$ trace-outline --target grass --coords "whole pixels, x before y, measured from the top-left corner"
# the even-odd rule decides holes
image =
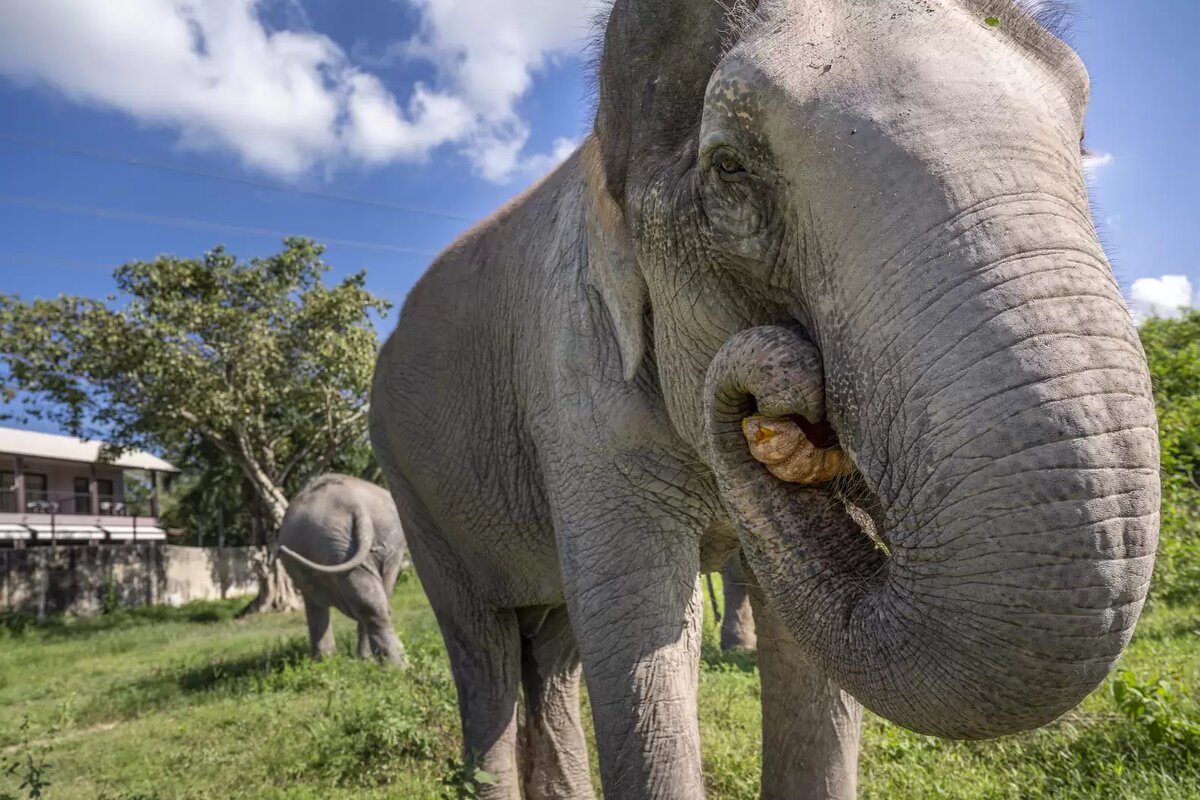
[[[18,764],[11,775],[0,769],[0,798],[30,796],[19,786],[29,764],[44,765],[45,798],[129,800],[226,797],[283,798],[437,798],[443,796],[448,760],[458,755],[458,724],[454,690],[440,636],[417,581],[402,581],[393,598],[396,626],[405,641],[412,667],[404,674],[352,659],[353,625],[337,618],[339,657],[318,664],[308,660],[302,615],[291,614],[232,621],[240,601],[195,604],[30,626],[10,617],[0,628],[0,761]],[[1116,674],[1078,709],[1042,731],[992,742],[954,744],[912,734],[868,715],[860,777],[863,798],[1195,798],[1200,781],[1200,707],[1186,689],[1200,686],[1200,603],[1148,610]],[[757,676],[753,656],[721,654],[712,620],[707,619],[702,663],[701,723],[710,798],[757,799],[759,720]]]

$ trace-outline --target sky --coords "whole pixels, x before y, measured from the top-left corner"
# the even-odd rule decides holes
[[[398,305],[435,254],[462,231],[567,156],[591,124],[585,49],[597,0],[119,0],[0,0],[0,217],[0,291],[28,299],[66,294],[105,296],[113,290],[112,267],[164,253],[196,257],[218,243],[245,258],[277,251],[284,234],[304,234],[326,243],[333,278],[366,269],[369,289]],[[1183,306],[1200,305],[1200,259],[1190,239],[1200,220],[1200,148],[1188,144],[1200,127],[1200,1],[1077,0],[1079,16],[1070,39],[1088,66],[1094,88],[1087,124],[1095,214],[1117,276],[1136,314],[1176,315]],[[383,335],[394,325],[395,311],[380,326]]]

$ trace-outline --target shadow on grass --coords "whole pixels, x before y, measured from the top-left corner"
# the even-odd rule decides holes
[[[119,609],[111,613],[93,617],[58,615],[39,620],[29,615],[14,613],[0,614],[0,630],[10,636],[19,637],[33,636],[48,640],[77,639],[121,629],[153,624],[181,623],[194,624],[208,624],[232,620],[236,614],[247,602],[245,597],[218,601],[196,601],[177,606],[161,605],[132,609]]]
[[[202,664],[194,660],[160,667],[138,679],[116,685],[94,696],[79,712],[79,719],[90,720],[95,719],[132,718],[178,705],[202,705],[228,698],[305,688],[328,679],[328,670],[314,669],[315,664],[308,658],[307,637],[298,637],[292,640],[280,640],[254,653],[227,657],[215,657]]]
[[[232,659],[216,659],[205,665],[182,670],[175,674],[178,685],[184,692],[193,693],[219,690],[236,691],[240,686],[245,688],[258,687],[274,676],[294,669],[310,662],[307,638],[298,637],[289,640],[277,642],[265,651]]]

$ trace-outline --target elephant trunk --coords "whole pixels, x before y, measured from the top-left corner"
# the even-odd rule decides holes
[[[767,597],[813,660],[868,708],[918,732],[958,738],[984,738],[1038,727],[1076,705],[1105,677],[1128,641],[1146,595],[1156,543],[1159,494],[1156,427],[1144,359],[1116,289],[1098,268],[1054,253],[1023,258],[1018,270],[996,267],[960,268],[949,293],[914,280],[911,310],[889,295],[887,313],[862,303],[859,316],[840,320],[838,341],[817,347],[788,329],[755,328],[729,339],[710,365],[707,382],[707,444],[723,500],[737,523],[744,550]],[[829,420],[858,468],[882,547],[871,540],[836,485],[808,486],[782,482],[751,457],[741,430],[742,419],[754,413],[821,419],[828,401]],[[929,269],[930,283],[946,271]]]

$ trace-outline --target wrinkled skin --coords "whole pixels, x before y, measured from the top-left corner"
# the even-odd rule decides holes
[[[335,648],[330,609],[335,608],[357,622],[357,657],[374,658],[399,666],[407,664],[404,649],[394,630],[391,619],[390,598],[401,570],[408,564],[406,540],[394,502],[388,491],[370,482],[340,474],[325,474],[306,485],[290,503],[278,536],[282,564],[303,596],[313,658],[330,656]],[[314,569],[304,560],[320,566]]]
[[[735,552],[726,562],[721,571],[724,599],[724,610],[721,618],[720,645],[723,651],[756,649],[757,639],[754,623],[747,571],[743,564],[740,552]]]
[[[763,797],[852,797],[862,705],[918,732],[978,739],[1031,729],[1057,718],[1098,686],[1128,642],[1145,598],[1158,531],[1157,431],[1144,356],[1092,224],[1079,150],[1089,81],[1075,53],[1007,0],[763,0],[756,10],[707,0],[617,0],[605,33],[595,130],[579,151],[548,178],[453,244],[413,290],[377,365],[371,411],[372,441],[399,503],[415,563],[443,630],[458,689],[465,744],[499,780],[486,796],[591,797],[577,706],[580,663],[587,678],[605,798],[696,798],[703,795],[696,701],[702,598],[698,576],[743,549],[756,620],[763,705]],[[783,481],[753,457],[742,426],[753,415],[826,429],[853,465],[850,475],[816,485]],[[523,727],[532,743],[517,761],[516,697],[522,681],[531,711]]]

